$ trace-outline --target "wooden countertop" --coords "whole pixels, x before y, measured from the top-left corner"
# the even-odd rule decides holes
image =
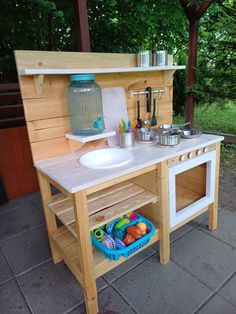
[[[82,156],[79,151],[73,154],[66,155],[41,161],[35,163],[35,167],[60,185],[69,192],[73,193],[90,188],[94,186],[119,177],[142,169],[156,164],[162,161],[170,159],[194,150],[202,148],[208,145],[214,144],[223,140],[223,137],[209,134],[204,134],[197,139],[190,140],[182,139],[180,144],[174,147],[161,147],[156,144],[146,144],[136,143],[134,148],[129,149],[133,155],[133,160],[129,163],[123,166],[111,169],[90,169],[80,164],[78,159]]]

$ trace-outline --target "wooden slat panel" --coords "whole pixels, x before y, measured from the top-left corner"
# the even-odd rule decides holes
[[[3,105],[1,106],[0,104],[0,118],[1,116],[2,115],[10,115],[21,114],[23,118],[24,113],[23,106],[22,104],[17,104],[15,105]]]
[[[70,153],[70,150],[68,142],[65,137],[61,138],[58,138],[46,141],[31,143],[31,148],[34,162],[40,160],[44,160],[53,157]]]
[[[17,60],[17,66],[18,70],[26,68],[61,68],[63,64],[63,68],[78,68],[111,67],[131,67],[136,65],[136,58],[135,54],[107,53],[99,53],[77,52],[67,52],[45,51],[39,51],[15,50],[15,56]]]
[[[179,185],[177,185],[176,188],[176,208],[177,212],[191,204],[196,201],[203,197],[204,195],[194,192]]]
[[[21,96],[20,92],[3,92],[5,93],[0,93],[0,104],[4,103],[5,104],[14,103],[18,103],[22,102]]]

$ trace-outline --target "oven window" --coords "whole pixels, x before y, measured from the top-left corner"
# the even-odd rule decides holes
[[[189,205],[202,198],[207,195],[206,194],[206,163],[204,163],[200,165],[176,175],[176,211],[178,212],[180,211]]]

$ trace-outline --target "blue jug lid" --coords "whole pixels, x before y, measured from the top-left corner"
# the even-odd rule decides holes
[[[94,74],[72,74],[74,75],[70,75],[70,80],[71,82],[78,81],[94,81],[96,77]]]

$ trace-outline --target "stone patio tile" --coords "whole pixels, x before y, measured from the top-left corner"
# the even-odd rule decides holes
[[[125,262],[121,264],[122,265],[116,267],[109,272],[103,275],[103,276],[108,282],[112,282],[126,273],[136,266],[144,260],[153,254],[154,254],[155,250],[150,247],[149,247],[144,250],[130,258]]]
[[[17,275],[26,271],[26,270],[35,266],[51,258],[50,250],[49,247],[47,234],[44,226],[40,226],[40,227],[24,233],[16,237],[6,240],[2,242],[2,247],[10,266],[16,276]]]
[[[197,314],[213,314],[211,313],[218,314],[235,314],[236,312],[236,307],[235,307],[219,296],[218,295],[214,295],[198,312],[197,310]]]
[[[216,289],[236,270],[236,250],[220,241],[197,229],[194,229],[175,242],[171,248],[171,259],[185,269],[211,288]]]
[[[208,224],[208,219],[209,213],[207,212],[209,211],[205,212],[191,221],[187,223],[187,224],[191,226],[195,226],[204,221],[206,221]]]
[[[34,314],[41,314],[45,313],[56,314],[64,313],[84,300],[83,292],[81,286],[63,262],[56,265],[51,261],[50,261],[17,278],[25,297],[33,310]],[[107,286],[103,278],[97,280],[98,290]]]
[[[40,193],[41,192],[38,191],[28,194],[28,198],[39,208],[42,210],[43,210],[43,206]]]
[[[31,201],[29,200],[27,195],[22,195],[24,196],[17,197],[8,201],[8,202],[2,205],[0,205],[0,213],[2,213],[13,209],[21,206],[24,205],[29,204],[27,205],[31,204]]]
[[[24,314],[31,313],[25,301],[17,284],[14,280],[12,280],[0,286],[0,312],[3,314],[12,314],[19,313]]]
[[[181,237],[187,232],[188,232],[194,228],[195,226],[196,225],[186,224],[184,225],[173,232],[171,233],[170,238],[171,243],[174,242]]]
[[[171,261],[166,265],[164,266],[159,263],[159,258],[157,254],[154,255],[113,283],[113,285],[137,311],[139,313],[155,314],[159,313],[164,314],[177,313],[192,313],[212,294],[212,290],[207,287],[177,265]]]
[[[16,208],[13,210],[0,214],[0,241],[2,240],[10,237],[28,230],[41,224],[45,221],[42,214],[38,208],[33,204],[27,204],[29,203],[26,204]]]
[[[98,295],[99,308],[100,314],[133,314],[135,313],[132,309],[127,303],[112,287],[109,287],[105,289]],[[72,314],[86,314],[85,304],[83,303],[77,308],[71,312],[69,313]]]
[[[216,230],[212,231],[208,230],[207,225],[208,227],[208,222],[206,221],[202,222],[199,226],[203,231],[208,233],[214,237],[223,241],[227,243],[233,247],[236,248],[236,211],[235,212],[231,212],[227,210],[222,210],[219,212],[218,219],[218,226]]]
[[[229,301],[231,303],[235,305],[236,307],[236,274],[234,274],[230,279],[230,280],[226,282],[226,284],[218,291],[218,295],[219,294]]]
[[[13,278],[13,276],[7,262],[3,253],[2,249],[0,249],[0,284],[12,278]]]

